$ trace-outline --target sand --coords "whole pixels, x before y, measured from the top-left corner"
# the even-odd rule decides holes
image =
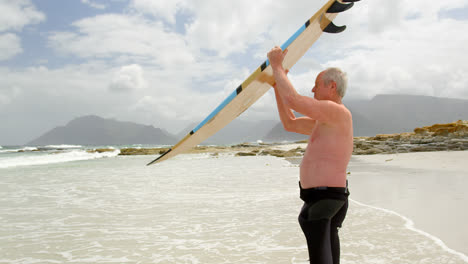
[[[349,178],[352,199],[370,205],[392,210],[413,220],[415,227],[441,239],[447,247],[468,255],[468,225],[466,224],[468,217],[466,189],[468,189],[468,168],[466,164],[468,157],[468,151],[457,151],[453,152],[430,152],[357,156],[353,156],[348,169],[350,173]]]
[[[468,225],[466,224],[468,217],[467,203],[468,199],[466,195],[468,188],[468,167],[465,163],[468,159],[468,151],[425,152],[393,154],[361,155],[353,156],[348,167],[351,194],[350,198],[358,202],[393,211],[412,220],[416,228],[442,240],[441,242],[447,247],[462,253],[468,260]],[[287,160],[294,164],[300,164],[301,158],[288,158]]]
[[[305,241],[297,221],[297,215],[302,203],[298,196],[298,167],[278,158],[270,156],[238,157],[231,153],[224,153],[214,156],[209,153],[180,155],[157,166],[145,166],[148,156],[119,157],[15,168],[2,169],[0,224],[0,263],[84,262],[96,263],[307,263],[307,251]],[[466,253],[466,200],[464,193],[467,173],[463,166],[468,152],[436,152],[390,155],[354,156],[349,167],[351,195],[350,209],[342,229],[342,263],[468,263]]]

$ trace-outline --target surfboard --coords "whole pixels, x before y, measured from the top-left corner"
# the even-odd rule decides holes
[[[196,146],[220,130],[240,115],[246,110],[270,89],[274,83],[273,73],[270,65],[268,59],[259,67],[201,122],[174,146],[146,165],[158,163],[185,152]],[[347,26],[336,26],[332,21],[338,14],[351,8],[357,0],[329,0],[286,41],[280,46],[283,50],[288,49],[288,52],[283,62],[283,68],[289,70],[300,59],[321,35],[323,32],[332,33],[339,33],[345,30]]]

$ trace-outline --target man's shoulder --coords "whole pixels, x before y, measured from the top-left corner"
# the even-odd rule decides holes
[[[339,124],[340,126],[345,125],[351,122],[352,120],[352,115],[350,111],[344,104],[335,102],[336,101],[328,100],[321,100],[321,102],[327,105],[329,118],[327,123],[336,125]]]
[[[350,116],[351,116],[351,112],[350,111],[343,103],[339,103],[331,100],[320,100],[320,101],[325,103],[326,104],[330,107],[340,112],[345,115]]]

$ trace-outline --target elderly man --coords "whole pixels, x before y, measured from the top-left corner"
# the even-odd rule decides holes
[[[299,222],[307,240],[310,263],[339,263],[340,249],[338,230],[341,226],[347,211],[349,193],[347,187],[346,171],[353,149],[353,137],[352,116],[350,112],[341,102],[346,90],[347,82],[346,74],[337,68],[328,68],[317,76],[313,90],[314,98],[303,96],[297,93],[287,76],[287,71],[283,68],[282,63],[287,52],[276,46],[268,54],[276,84],[274,86],[279,115],[285,130],[310,136],[307,147],[300,168],[300,197],[305,202],[299,215]],[[302,117],[296,117],[292,110],[305,115]]]

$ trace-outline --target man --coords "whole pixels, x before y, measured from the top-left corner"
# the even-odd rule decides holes
[[[285,130],[311,136],[300,167],[300,197],[305,202],[299,215],[299,222],[307,240],[310,263],[339,263],[340,247],[338,233],[347,211],[349,193],[347,189],[346,171],[353,149],[353,138],[352,117],[350,112],[341,102],[346,90],[347,80],[345,73],[336,68],[330,68],[320,73],[317,77],[313,88],[314,98],[299,95],[287,77],[287,71],[281,65],[288,50],[283,51],[278,46],[269,51],[268,56],[276,84],[274,86],[279,115]],[[295,117],[292,110],[301,113],[304,117]]]

